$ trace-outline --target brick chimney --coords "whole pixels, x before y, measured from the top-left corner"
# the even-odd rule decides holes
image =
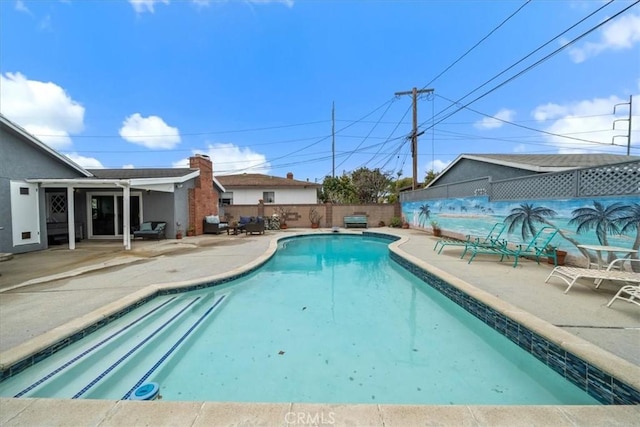
[[[292,172],[288,172],[287,175],[287,179],[291,179],[292,181],[293,177],[293,173]]]
[[[195,179],[195,187],[189,190],[189,224],[194,226],[196,235],[202,234],[203,230],[203,226],[202,222],[205,216],[210,215],[214,215],[218,213],[218,193],[214,190],[213,183],[213,166],[209,156],[201,154],[197,154],[189,159],[189,165],[191,169],[200,169],[200,176]]]

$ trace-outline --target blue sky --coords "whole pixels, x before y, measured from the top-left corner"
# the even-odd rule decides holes
[[[626,154],[628,121],[613,122],[629,116],[627,103],[634,96],[631,154],[640,156],[640,5],[635,1],[444,1],[204,0],[18,1],[0,0],[0,112],[56,149],[87,168],[166,167],[186,166],[186,159],[197,152],[211,155],[215,174],[254,172],[320,181],[334,169],[337,175],[365,166],[408,177],[413,173],[410,146],[406,137],[411,134],[411,97],[393,95],[417,87],[435,89],[432,94],[419,96],[418,175],[421,181],[428,169],[441,170],[461,153],[542,153],[597,152]],[[335,152],[332,148],[332,107],[335,102]]]

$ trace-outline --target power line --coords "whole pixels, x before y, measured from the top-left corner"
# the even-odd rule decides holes
[[[513,68],[531,56],[559,38],[571,30],[606,7],[614,1],[611,0],[605,4],[560,33],[517,61],[505,69],[463,96],[443,110],[437,113],[437,117],[450,109],[452,105],[458,105],[461,101],[477,91]],[[497,86],[465,105],[469,105],[487,95],[514,78],[512,77],[498,86]],[[576,41],[588,33],[584,33],[581,36],[566,44],[556,51],[544,58],[548,58]],[[432,126],[445,120],[461,110],[462,107],[435,123]],[[532,65],[524,70],[526,71],[534,67]],[[594,27],[589,32],[593,30],[598,27]]]
[[[501,23],[496,26],[486,35],[470,48],[456,60],[448,66],[427,84],[423,88],[433,85],[431,84],[439,78],[459,62],[489,37],[523,9],[523,8],[529,4],[531,0],[527,0],[520,7],[505,19]]]
[[[451,113],[431,124],[427,129],[429,129],[445,120],[458,112],[510,82],[539,65],[543,62],[565,49],[584,37],[617,17],[637,4],[640,0],[634,1],[634,3],[596,25],[534,63],[481,95],[461,106]],[[595,13],[595,11],[563,32],[529,54],[497,75],[455,102],[458,106],[460,101],[495,79],[525,59],[565,33]],[[598,9],[598,11],[610,4],[613,0]],[[438,114],[444,113],[449,107],[442,111]]]

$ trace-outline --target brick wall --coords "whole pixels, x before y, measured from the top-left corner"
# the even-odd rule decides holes
[[[203,220],[205,216],[218,214],[218,193],[214,190],[213,183],[213,166],[211,161],[208,156],[202,155],[195,155],[189,159],[191,169],[200,169],[200,175],[195,181],[195,187],[189,190],[189,222],[188,227],[193,226],[195,229],[195,235],[203,234]]]

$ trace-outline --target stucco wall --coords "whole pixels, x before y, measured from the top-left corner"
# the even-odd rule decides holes
[[[4,126],[0,126],[0,228],[0,252],[20,253],[47,248],[44,190],[39,192],[39,206],[41,222],[41,244],[13,246],[12,237],[12,226],[10,186],[10,181],[40,178],[71,178],[82,177],[80,173],[39,149],[28,143],[23,142],[16,134]]]
[[[495,181],[536,174],[535,172],[478,161],[469,159],[462,159],[437,180],[434,186],[455,183],[479,178],[489,176]]]
[[[233,192],[233,205],[257,205],[259,200],[263,198],[263,192],[269,191],[273,191],[275,195],[274,205],[289,204],[317,204],[317,193],[316,188],[302,188],[280,189],[273,189],[266,188],[262,189],[227,189],[228,192]]]

